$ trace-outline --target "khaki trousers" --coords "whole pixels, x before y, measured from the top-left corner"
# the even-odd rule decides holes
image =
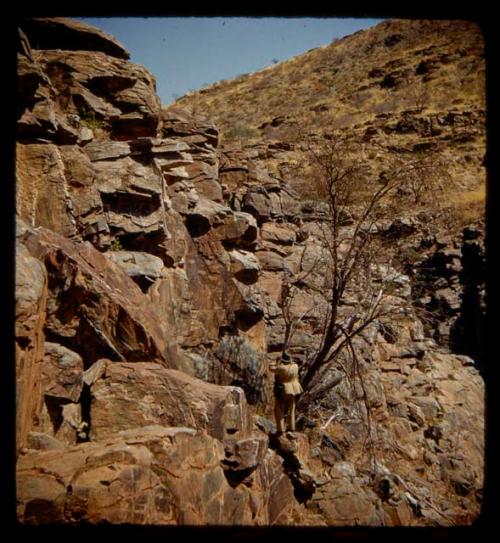
[[[283,394],[281,398],[276,398],[275,403],[274,410],[277,428],[278,432],[282,433],[288,430],[295,431],[295,408],[296,400],[295,395],[287,394]]]

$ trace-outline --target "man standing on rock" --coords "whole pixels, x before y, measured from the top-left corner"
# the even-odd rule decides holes
[[[270,369],[275,373],[275,383],[274,387],[275,403],[274,409],[278,433],[282,433],[288,430],[295,431],[295,416],[296,396],[300,394],[303,390],[298,379],[298,365],[292,361],[290,357],[287,353],[283,353],[280,361],[273,365],[270,365]],[[288,420],[288,429],[286,424]]]

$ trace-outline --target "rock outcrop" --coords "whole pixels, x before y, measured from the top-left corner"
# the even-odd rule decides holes
[[[117,58],[128,60],[130,56],[129,52],[112,36],[97,28],[80,21],[57,17],[51,18],[38,18],[28,19],[24,21],[22,26],[29,35],[32,42],[36,43],[37,49],[57,49],[83,51],[100,51]]]
[[[86,369],[100,357],[110,357],[114,360],[132,360],[157,359],[171,367],[175,366],[174,347],[170,345],[168,325],[160,320],[160,316],[140,289],[121,267],[96,249],[89,242],[75,243],[62,236],[42,227],[33,230],[21,222],[18,229],[20,237],[32,255],[45,264],[47,270],[49,291],[46,312],[45,333],[53,339],[82,355]]]
[[[329,211],[317,201],[302,201],[286,176],[273,167],[292,146],[270,142],[245,148],[220,145],[217,126],[179,107],[161,108],[152,75],[128,61],[127,52],[112,38],[88,26],[63,19],[35,19],[22,24],[18,67],[19,79],[17,177],[16,320],[17,482],[18,518],[23,524],[98,523],[169,525],[431,525],[470,524],[479,514],[483,480],[484,385],[472,358],[447,351],[428,335],[412,306],[415,284],[403,270],[385,269],[392,279],[390,322],[374,322],[355,345],[361,357],[356,368],[339,357],[304,396],[316,394],[317,401],[299,404],[298,431],[278,436],[272,422],[273,396],[269,363],[283,351],[287,317],[301,318],[287,347],[301,364],[319,343],[327,253],[321,232]],[[402,221],[376,227],[366,235],[395,236],[417,231],[419,224]],[[282,306],[286,281],[300,274],[303,278],[286,316]],[[345,318],[356,304],[356,285],[341,304],[339,318]],[[347,212],[342,220],[343,235],[350,235],[354,218]],[[453,269],[449,281],[468,274],[462,249],[463,271]],[[467,277],[477,288],[481,279]],[[412,131],[411,123],[396,130]]]
[[[84,443],[66,450],[63,463],[59,451],[29,452],[18,463],[18,485],[19,493],[18,516],[23,522],[31,524],[78,523],[86,522],[95,523],[170,525],[266,525],[285,524],[291,517],[293,500],[290,482],[280,469],[280,462],[271,451],[266,455],[265,464],[248,483],[234,488],[227,483],[220,461],[224,456],[223,447],[218,440],[189,428],[157,426],[147,426],[137,429],[124,431],[104,441]]]
[[[47,274],[45,268],[41,262],[31,256],[25,247],[21,244],[16,244],[16,306],[15,311],[16,325],[15,329],[16,349],[16,443],[18,448],[23,447],[26,443],[28,433],[35,428],[40,410],[42,397],[41,380],[43,368],[44,352],[44,333],[45,315],[47,300]]]
[[[92,422],[91,439],[100,440],[121,430],[157,424],[164,426],[185,426],[201,430],[222,441],[231,436],[235,438],[248,436],[250,432],[251,418],[244,395],[238,387],[224,387],[204,382],[176,370],[171,370],[154,363],[114,363],[108,362],[99,377],[91,386],[91,416]]]

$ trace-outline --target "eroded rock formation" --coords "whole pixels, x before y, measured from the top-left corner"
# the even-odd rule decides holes
[[[161,109],[152,75],[129,61],[124,47],[97,30],[61,19],[40,19],[24,24],[20,39],[17,180],[16,316],[17,484],[19,521],[29,524],[99,522],[148,524],[233,525],[444,525],[469,523],[479,512],[483,475],[483,382],[471,358],[449,353],[427,335],[413,308],[410,277],[395,273],[393,299],[407,310],[394,314],[391,326],[372,326],[360,341],[362,383],[340,365],[329,369],[317,386],[327,386],[317,403],[300,412],[299,432],[276,436],[272,418],[272,381],[268,366],[283,348],[285,320],[280,306],[283,282],[288,276],[312,269],[290,309],[298,316],[323,303],[317,294],[324,271],[318,264],[325,249],[319,236],[326,211],[316,202],[302,202],[286,180],[267,171],[253,150],[220,146],[216,126],[179,108]],[[302,361],[317,342],[318,316],[314,312],[300,324],[289,349]],[[270,144],[265,147],[268,159],[284,149]],[[345,216],[346,233],[353,221]]]

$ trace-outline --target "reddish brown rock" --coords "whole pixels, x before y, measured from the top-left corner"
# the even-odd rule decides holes
[[[231,270],[235,277],[240,281],[247,284],[253,283],[257,281],[260,270],[260,265],[254,254],[248,251],[242,250],[234,249],[228,252],[231,260]]]
[[[172,309],[165,316],[169,326],[175,333],[177,343],[182,347],[194,347],[214,339],[218,333],[217,322],[209,321],[207,305],[211,300],[210,294],[200,285],[202,296],[197,296],[191,288],[191,284],[185,270],[181,269],[165,269],[166,278],[158,280],[153,284],[148,293],[154,306],[161,309],[168,307]]]
[[[87,425],[82,418],[82,411],[81,404],[77,403],[68,403],[46,394],[40,414],[40,429],[42,434],[48,436],[55,438],[62,446],[71,446],[77,443],[78,437],[86,437]],[[46,449],[45,443],[32,443],[31,447]],[[47,448],[55,448],[51,446]]]
[[[235,440],[226,440],[225,445],[225,458],[223,461],[224,468],[237,480],[242,477],[248,476],[257,466],[261,464],[267,450],[267,437],[260,436],[245,439]]]
[[[384,526],[384,513],[381,505],[374,493],[363,489],[358,483],[349,481],[343,478],[318,489],[313,498],[312,506],[325,518],[329,526]]]
[[[109,226],[105,215],[101,196],[96,181],[96,172],[87,155],[80,147],[73,145],[58,146],[64,168],[65,185],[71,201],[70,213],[76,225],[78,232],[82,239],[91,241],[97,248],[104,248],[109,242]]]
[[[184,426],[193,428],[204,429],[212,436],[222,440],[228,437],[235,439],[246,437],[250,430],[250,414],[243,391],[236,387],[223,387],[205,382],[175,370],[169,370],[155,363],[113,363],[109,362],[103,375],[92,384],[91,429],[91,440],[101,440],[121,430],[126,430],[152,424],[160,424],[164,426]]]
[[[273,251],[257,251],[256,255],[261,266],[263,270],[268,271],[275,272],[279,272],[283,271],[287,268],[286,264],[284,260],[280,255]]]
[[[72,203],[64,174],[64,166],[59,148],[52,144],[18,144],[16,156],[16,174],[17,182],[16,201],[17,211],[20,217],[32,226],[43,226],[68,237],[74,236],[77,232],[75,223],[72,213]]]
[[[271,216],[271,206],[268,194],[265,188],[257,186],[258,187],[252,187],[244,196],[242,204],[242,210],[250,213],[256,218],[259,223],[269,220]]]
[[[164,262],[159,258],[146,252],[130,251],[109,251],[107,254],[108,258],[120,265],[126,272],[139,286],[143,292],[146,292],[151,285],[158,279],[164,276]]]
[[[223,453],[221,444],[208,436],[197,434],[192,430],[180,428],[165,428],[156,426],[127,432],[103,443],[87,443],[68,449],[61,455],[61,451],[50,451],[27,454],[20,459],[17,478],[18,518],[28,524],[50,524],[56,522],[74,523],[83,521],[94,523],[105,521],[113,523],[150,524],[219,524],[223,520],[223,508],[213,503],[222,501],[220,496],[227,487],[219,462]]]
[[[53,343],[45,342],[45,352],[42,378],[43,394],[56,398],[73,402],[78,402],[82,390],[83,362],[80,356],[72,351],[60,345]]]
[[[17,212],[22,219],[34,226],[43,226],[72,239],[89,239],[98,247],[103,247],[109,244],[109,228],[104,212],[102,201],[95,182],[96,173],[85,153],[79,147],[69,145],[57,146],[50,144],[19,144],[17,145],[16,166],[17,191],[16,196]]]
[[[280,457],[268,450],[262,464],[245,482],[231,486],[226,479],[220,463],[224,455],[222,444],[214,438],[187,428],[170,428],[159,426],[148,426],[138,429],[122,432],[102,442],[89,442],[64,450],[31,451],[21,457],[18,464],[17,480],[18,520],[27,524],[80,523],[95,523],[167,525],[272,525],[293,524],[300,513],[307,518],[307,511],[300,512],[293,497],[293,490],[288,477],[283,473]]]
[[[261,238],[265,241],[280,245],[292,245],[296,240],[296,236],[295,229],[290,227],[291,226],[280,225],[273,223],[265,223],[262,227],[260,232],[261,234]]]
[[[167,137],[173,137],[181,138],[185,141],[194,142],[193,138],[197,138],[195,143],[207,143],[214,147],[218,146],[218,129],[211,121],[197,117],[181,107],[170,106],[172,107],[162,109],[162,133]]]
[[[55,49],[34,51],[34,58],[49,78],[58,95],[59,106],[65,114],[78,115],[81,122],[105,131],[109,130],[113,139],[124,140],[139,137],[156,136],[160,111],[160,103],[155,91],[155,79],[145,68],[111,56],[99,51],[60,51]]]
[[[25,242],[32,255],[46,263],[49,279],[49,294],[46,327],[51,336],[81,355],[86,368],[99,358],[105,357],[122,361],[127,357],[132,360],[156,359],[171,366],[175,365],[173,340],[169,335],[168,328],[147,297],[121,267],[96,250],[89,243],[77,244],[41,227],[35,232],[26,233]]]
[[[43,328],[45,321],[45,314],[47,299],[47,275],[43,264],[31,256],[23,244],[16,243],[16,271],[15,312],[16,322],[15,326],[16,348],[16,446],[18,450],[25,446],[27,438],[29,432],[36,429],[39,419],[42,397],[42,377],[44,354],[44,335]]]
[[[306,359],[314,349],[322,323],[325,251],[321,240],[328,211],[320,202],[301,202],[281,176],[296,177],[297,156],[288,142],[262,142],[242,148],[218,149],[218,131],[210,122],[176,108],[160,111],[152,77],[145,70],[122,60],[110,41],[71,22],[35,23],[52,29],[60,44],[50,45],[47,34],[34,52],[25,34],[20,35],[18,65],[19,73],[17,195],[17,211],[31,226],[50,228],[71,241],[48,230],[22,227],[20,236],[32,255],[20,250],[16,351],[18,445],[23,456],[19,464],[19,517],[22,522],[90,522],[176,524],[284,524],[377,525],[470,523],[479,514],[483,483],[484,429],[484,385],[471,359],[438,352],[411,311],[407,277],[400,274],[390,302],[404,304],[406,317],[394,310],[389,319],[353,342],[360,360],[355,372],[349,357],[335,359],[321,377],[324,392],[298,420],[300,432],[281,437],[275,453],[266,447],[268,435],[250,433],[245,398],[270,416],[273,392],[267,363],[282,350],[286,324],[279,306],[284,276],[304,272],[289,312],[302,319],[288,345],[292,353]],[[438,124],[449,138],[476,132],[483,112],[463,115],[458,111],[433,118],[404,113],[399,122],[381,114],[376,132],[403,138],[413,132],[430,138]],[[446,272],[459,281],[460,254],[456,247],[443,256]],[[100,440],[74,446],[84,416],[91,425],[91,438]],[[437,300],[457,311],[459,299],[452,299],[441,276]],[[349,291],[339,312],[340,321],[357,308],[357,298]],[[415,227],[381,223],[378,231],[413,235]],[[45,385],[41,378],[44,312],[48,346]],[[146,424],[181,424],[194,430],[142,427]],[[70,35],[87,51],[67,51]],[[346,234],[353,219],[350,213],[340,219]],[[47,266],[49,292],[46,312],[44,270]],[[179,369],[220,386],[163,367],[177,365]],[[120,266],[139,282],[148,295],[142,294]],[[109,255],[99,253],[85,239]]]
[[[53,436],[61,443],[72,445],[76,443],[78,432],[83,429],[82,424],[82,411],[80,403],[83,384],[83,361],[78,354],[58,344],[45,341],[45,353],[42,377],[43,404],[39,414],[40,421],[39,430],[49,436]],[[33,448],[45,448],[44,443],[38,440],[38,445]]]
[[[39,450],[63,450],[65,447],[63,443],[56,438],[47,433],[39,432],[31,432],[28,434],[27,447],[28,449]]]
[[[248,318],[247,324],[256,323],[262,316],[261,310],[245,299],[235,282],[230,269],[230,259],[219,239],[217,233],[210,229],[207,233],[197,238],[195,243],[189,238],[185,238],[186,251],[183,257],[183,269],[166,270],[167,279],[160,279],[151,287],[150,295],[155,306],[162,310],[168,307],[168,319],[178,335],[179,344],[184,347],[213,344],[218,340],[220,331],[223,327],[235,324],[235,318]]]
[[[39,65],[35,62],[28,38],[21,30],[19,36],[19,49],[17,57],[18,93],[17,116],[17,135],[18,139],[34,137],[54,137],[57,131],[57,124],[53,101],[55,93],[49,80]]]

